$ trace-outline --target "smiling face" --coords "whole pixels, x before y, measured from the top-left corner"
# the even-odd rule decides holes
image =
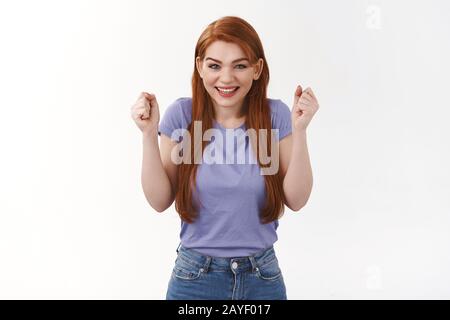
[[[205,56],[202,61],[199,56],[196,59],[196,66],[206,90],[212,99],[215,108],[223,108],[232,109],[239,111],[247,94],[251,89],[253,81],[258,79],[261,73],[263,65],[263,61],[261,57],[255,65],[251,65],[244,52],[237,44],[220,41],[214,41],[206,50]]]

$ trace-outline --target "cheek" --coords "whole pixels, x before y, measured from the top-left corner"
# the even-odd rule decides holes
[[[240,78],[241,83],[246,86],[251,86],[253,81],[253,73],[249,72],[249,73],[242,74]]]
[[[213,85],[217,82],[216,78],[209,75],[208,77],[208,75],[203,78],[204,85],[205,84],[207,86],[215,86]]]

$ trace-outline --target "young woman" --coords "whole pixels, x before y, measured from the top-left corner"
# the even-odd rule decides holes
[[[203,31],[196,45],[194,69],[192,80],[192,98],[178,98],[168,107],[160,123],[159,108],[155,95],[143,92],[131,109],[132,117],[143,134],[142,186],[147,200],[156,211],[163,212],[175,201],[175,207],[181,219],[180,244],[166,295],[166,299],[287,299],[285,284],[273,246],[277,238],[276,230],[285,205],[297,212],[306,204],[312,189],[312,172],[307,147],[306,128],[320,105],[310,87],[303,91],[299,85],[295,91],[292,111],[280,99],[267,99],[266,92],[269,80],[269,70],[260,39],[251,25],[241,18],[228,16],[213,22]],[[157,142],[160,133],[160,148]]]

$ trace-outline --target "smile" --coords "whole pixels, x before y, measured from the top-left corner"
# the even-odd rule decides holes
[[[239,88],[240,87],[231,87],[225,88],[219,87],[215,87],[218,91],[221,96],[224,97],[230,97],[234,95],[235,93]]]

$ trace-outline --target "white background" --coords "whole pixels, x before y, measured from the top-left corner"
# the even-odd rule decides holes
[[[45,1],[0,1],[0,147],[0,299],[164,299],[179,240],[179,219],[173,207],[163,213],[155,212],[146,201],[140,183],[142,144],[141,133],[130,117],[130,108],[141,91],[156,93],[162,113],[176,98],[191,95],[190,81],[194,65],[194,48],[199,35],[209,23],[225,15],[238,15],[252,24],[262,39],[271,75],[268,97],[281,99],[291,107],[295,86],[311,87],[319,98],[320,109],[308,128],[308,141],[314,176],[314,188],[308,204],[298,214],[288,210],[280,221],[279,240],[275,245],[290,299],[381,299],[450,298],[450,199],[449,106],[450,6],[448,1],[260,1]]]

